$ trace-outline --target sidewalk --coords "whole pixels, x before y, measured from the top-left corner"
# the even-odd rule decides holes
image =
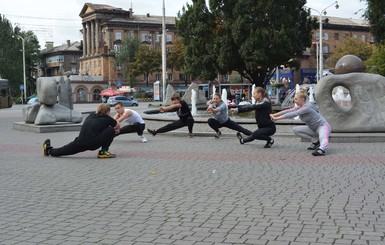
[[[110,149],[118,157],[113,159],[96,159],[97,152],[89,151],[72,156],[56,158],[42,156],[41,144],[47,138],[51,139],[53,146],[60,146],[74,139],[79,132],[61,132],[40,134],[13,130],[12,123],[21,119],[20,108],[0,109],[1,154],[0,159],[0,244],[133,244],[138,245],[171,244],[215,245],[219,244],[310,245],[348,244],[353,245],[384,245],[385,227],[385,198],[384,194],[385,178],[385,153],[383,143],[332,143],[325,157],[314,157],[305,148],[309,145],[295,137],[276,136],[275,143],[271,149],[263,149],[264,142],[255,141],[244,145],[240,145],[233,132],[218,139],[210,136],[187,138],[187,129],[181,129],[177,138],[172,134],[147,135],[148,143],[142,143],[136,134],[121,135],[115,139]],[[203,123],[195,125],[198,133],[206,127]],[[159,126],[150,120],[147,126]]]

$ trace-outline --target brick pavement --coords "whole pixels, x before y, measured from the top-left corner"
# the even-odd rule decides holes
[[[68,157],[55,158],[42,156],[41,144],[46,137],[51,138],[53,146],[59,146],[72,140],[78,132],[39,134],[12,130],[12,122],[18,120],[16,109],[1,109],[0,113],[1,147],[3,152],[0,156],[0,244],[241,244],[290,245],[363,244],[368,245],[385,244],[384,184],[385,156],[383,143],[332,143],[327,156],[314,158],[306,148],[308,144],[292,137],[277,136],[275,145],[270,149],[263,149],[264,142],[257,141],[241,146],[233,135],[226,135],[218,140],[211,137],[196,137],[189,139],[181,133],[152,136],[147,135],[149,142],[145,144],[141,143],[139,137],[133,134],[118,136],[110,149],[119,156],[114,159],[96,159],[96,152],[86,152]]]

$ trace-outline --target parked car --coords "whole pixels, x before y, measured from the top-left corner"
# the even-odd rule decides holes
[[[37,97],[32,97],[32,98],[28,100],[27,104],[30,105],[32,105],[36,103],[39,103],[39,101]]]
[[[113,97],[109,97],[109,100],[108,98],[107,102],[110,106],[114,106],[116,102],[122,102],[124,106],[138,106],[138,101],[132,98],[131,98],[124,96],[111,96]]]

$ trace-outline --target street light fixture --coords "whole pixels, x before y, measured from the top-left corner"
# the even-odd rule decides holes
[[[24,87],[23,91],[24,99],[25,103],[27,100],[27,96],[26,89],[27,91],[26,82],[26,72],[25,55],[25,38],[21,37],[23,36],[18,35],[14,34],[16,35],[13,35],[13,37],[17,37],[17,38],[22,40],[22,44],[23,60],[23,77]]]
[[[166,32],[165,13],[165,1],[163,0],[162,17],[162,80],[163,84],[162,99],[164,104],[166,101],[166,90],[167,72],[166,53]]]
[[[326,16],[326,9],[333,6],[337,9],[339,8],[338,1],[335,1],[335,2],[323,9],[324,10],[319,11],[315,9],[311,8],[308,8],[318,13],[319,15],[319,78],[322,79],[323,75],[323,46],[322,42],[323,38],[322,27],[322,14],[325,14]]]

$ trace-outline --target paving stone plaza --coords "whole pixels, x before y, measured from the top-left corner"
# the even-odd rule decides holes
[[[385,245],[385,143],[341,143],[331,142],[326,157],[313,157],[307,149],[309,142],[302,142],[291,134],[291,126],[279,126],[272,149],[263,149],[264,142],[253,142],[241,146],[233,131],[223,130],[222,138],[216,139],[207,124],[196,124],[194,128],[195,137],[187,139],[187,127],[177,131],[153,136],[146,134],[148,142],[143,144],[136,134],[121,135],[115,139],[109,151],[118,155],[113,159],[96,159],[97,151],[90,151],[67,157],[43,157],[41,144],[46,138],[50,138],[53,146],[61,146],[73,140],[79,132],[36,133],[14,130],[12,123],[22,121],[22,105],[0,110],[1,153],[0,158],[0,244],[185,244],[204,245],[237,244],[292,245],[328,245],[332,244],[371,245]],[[97,104],[74,104],[75,109],[82,111],[96,110]],[[146,121],[146,128],[158,128],[166,122]],[[142,113],[146,108],[145,104],[136,109]],[[245,125],[253,130],[256,125]]]

